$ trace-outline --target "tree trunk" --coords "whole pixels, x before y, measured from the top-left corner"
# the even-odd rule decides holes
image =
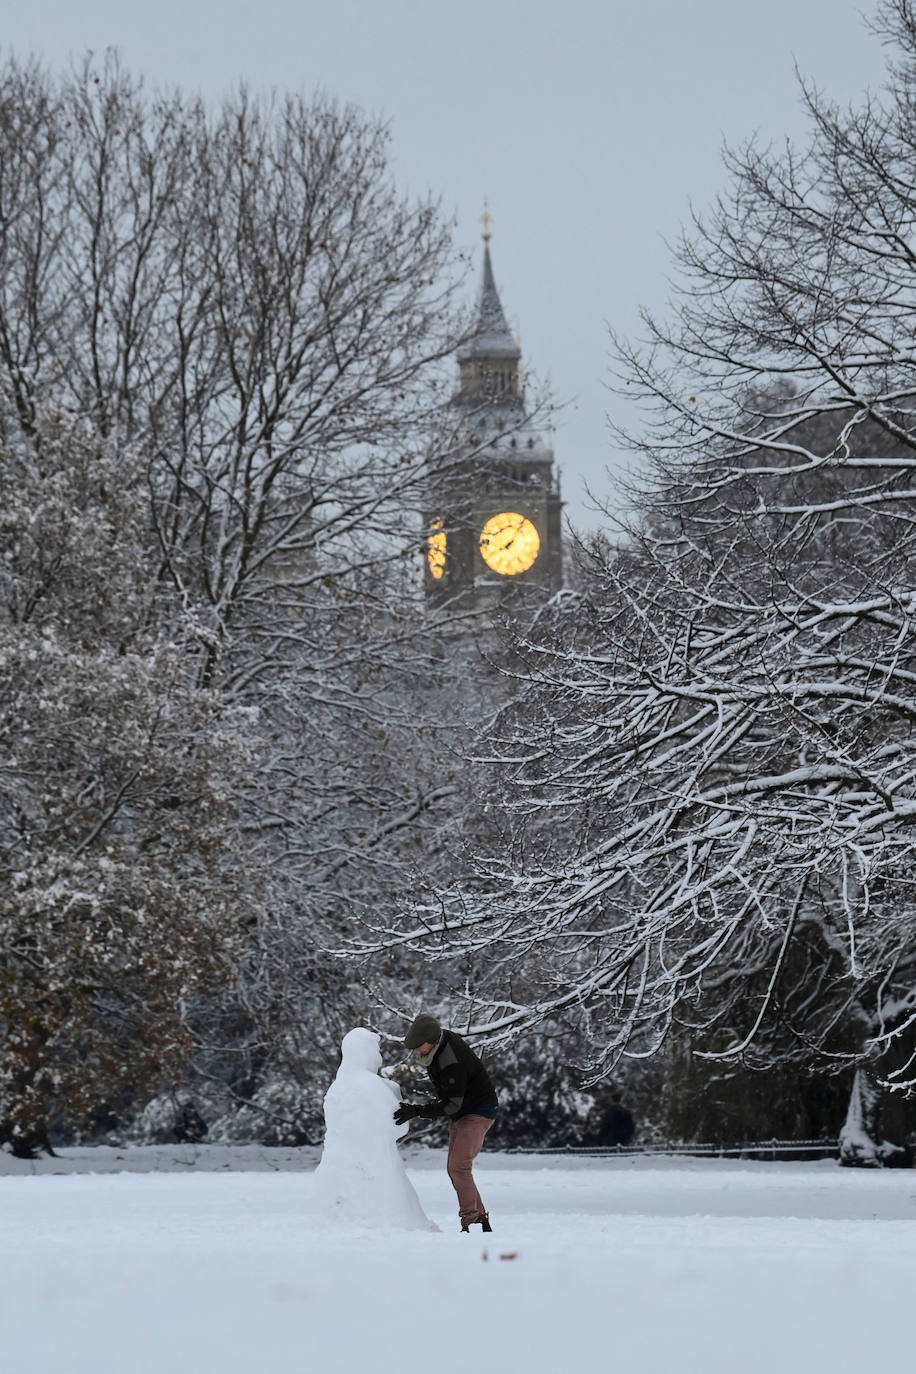
[[[912,1159],[905,1148],[882,1139],[880,1093],[866,1069],[861,1065],[855,1072],[846,1120],[839,1136],[840,1163],[845,1166],[858,1167],[895,1167],[912,1165]]]

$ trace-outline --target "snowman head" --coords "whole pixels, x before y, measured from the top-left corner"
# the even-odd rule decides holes
[[[382,1064],[379,1035],[364,1028],[355,1028],[347,1033],[341,1044],[342,1056],[341,1069],[345,1071],[366,1071],[376,1075],[379,1071]]]

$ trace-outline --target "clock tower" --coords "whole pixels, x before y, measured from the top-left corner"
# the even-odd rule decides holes
[[[496,287],[490,253],[489,213],[485,210],[483,268],[475,326],[457,354],[460,380],[449,407],[456,440],[443,462],[430,471],[425,583],[428,598],[438,603],[452,602],[480,609],[494,609],[519,600],[529,602],[552,594],[562,583],[561,502],[551,443],[527,410],[520,348],[508,325]]]

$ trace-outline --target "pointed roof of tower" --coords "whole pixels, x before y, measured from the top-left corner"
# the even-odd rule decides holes
[[[500,347],[500,351],[508,350],[520,356],[518,345],[508,325],[495,282],[492,266],[489,243],[485,243],[482,282],[479,302],[476,334],[479,348],[481,339]]]
[[[484,248],[483,269],[476,322],[472,336],[458,352],[459,359],[500,357],[518,360],[521,356],[521,351],[506,319],[494,278],[490,251],[489,212],[485,209],[484,218],[485,229],[483,234]]]

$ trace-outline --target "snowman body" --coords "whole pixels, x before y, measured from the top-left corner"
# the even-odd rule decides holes
[[[354,1028],[343,1039],[341,1064],[324,1100],[326,1130],[322,1157],[315,1174],[318,1208],[322,1215],[348,1224],[403,1229],[438,1229],[426,1216],[397,1149],[397,1139],[408,1131],[408,1125],[396,1126],[392,1116],[401,1096],[397,1087],[380,1077],[381,1059],[378,1034],[363,1028]]]

